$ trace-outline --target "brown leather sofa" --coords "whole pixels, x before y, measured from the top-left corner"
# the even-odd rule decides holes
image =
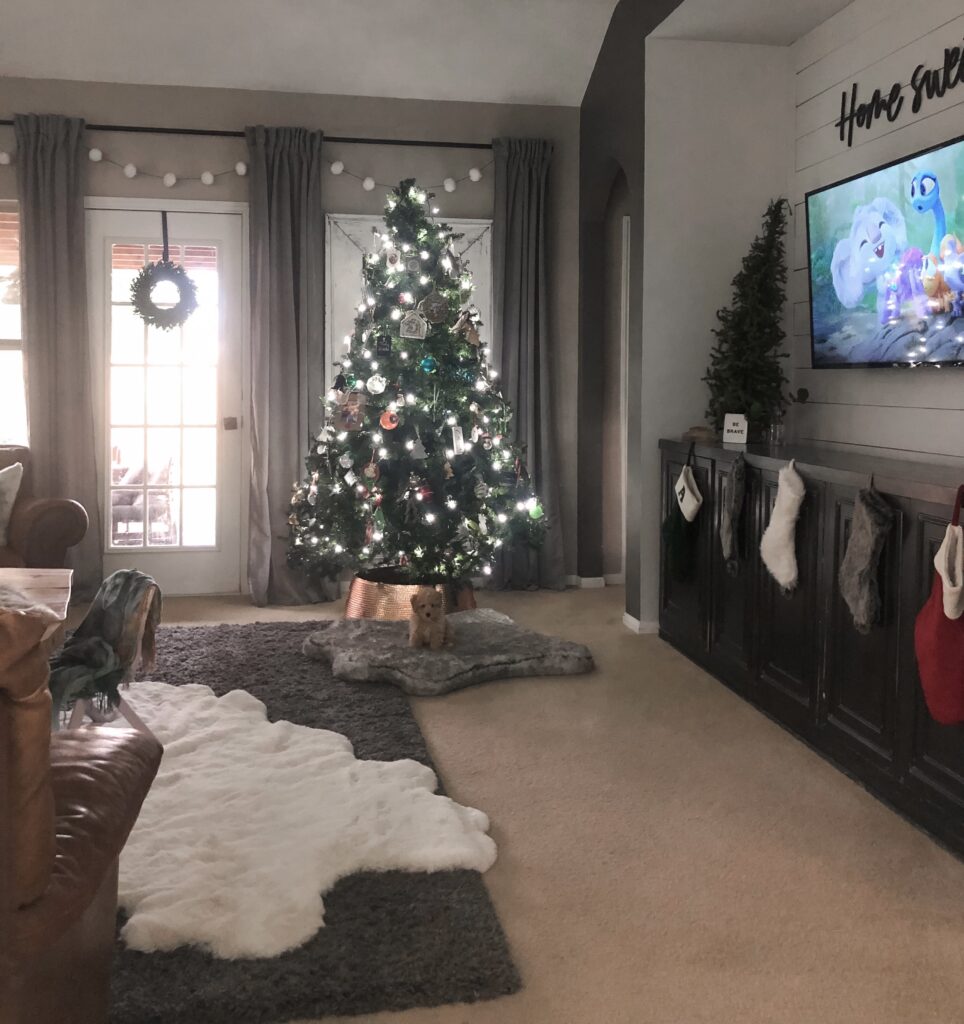
[[[158,769],[163,749],[153,737],[130,730],[95,727],[51,734],[47,657],[41,639],[48,623],[36,615],[0,609],[0,1024],[107,1024],[110,968],[115,931],[118,857]]]
[[[24,467],[24,475],[8,528],[8,545],[0,547],[0,567],[63,568],[67,550],[81,541],[85,535],[89,524],[87,512],[80,503],[68,499],[32,497],[29,448],[17,446],[0,446],[0,470],[20,461]]]

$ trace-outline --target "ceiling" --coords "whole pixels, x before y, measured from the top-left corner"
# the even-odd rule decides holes
[[[184,85],[374,96],[579,106],[617,0],[360,0],[171,0],[149,3],[124,0],[25,0],[6,4],[0,29],[0,75],[130,83]]]
[[[651,35],[670,38],[779,45],[789,45],[849,4],[852,0],[685,0]]]

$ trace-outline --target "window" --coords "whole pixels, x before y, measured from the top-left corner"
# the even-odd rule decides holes
[[[28,439],[23,362],[20,298],[20,267],[19,222],[17,207],[13,204],[0,203],[0,444],[26,444]]]

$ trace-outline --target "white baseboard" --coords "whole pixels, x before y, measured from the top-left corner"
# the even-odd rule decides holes
[[[659,630],[659,626],[658,622],[643,622],[628,613],[623,613],[623,624],[631,631],[637,634],[644,635],[650,635],[657,634]]]
[[[581,589],[597,589],[605,587],[606,583],[605,577],[584,577],[576,575],[571,575],[566,577],[566,582],[567,586],[577,587]]]
[[[605,574],[603,578],[606,586],[621,586],[625,584],[625,574],[621,572],[620,573],[610,574]]]

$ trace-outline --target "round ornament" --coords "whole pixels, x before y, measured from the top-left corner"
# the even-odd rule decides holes
[[[420,365],[423,371],[427,373],[432,373],[436,371],[438,367],[438,362],[433,356],[429,355],[421,360]]]
[[[480,500],[484,500],[489,495],[489,489],[485,481],[480,479],[476,484],[474,488],[474,495]]]
[[[378,479],[380,475],[379,465],[373,461],[366,465],[363,469],[363,475],[369,480],[374,481]]]
[[[196,286],[184,267],[164,259],[144,267],[131,284],[130,295],[133,309],[148,325],[164,330],[169,330],[184,323],[197,307]],[[178,302],[172,307],[161,307],[156,305],[152,297],[153,290],[162,282],[170,282],[178,291]]]
[[[535,521],[541,520],[545,514],[543,509],[540,503],[536,502],[530,510],[529,508],[529,517]]]
[[[484,432],[481,436],[481,441],[483,449],[490,452],[493,448],[493,440],[490,434]]]
[[[385,391],[387,384],[386,378],[376,373],[367,379],[366,384],[367,390],[372,394],[377,395],[381,394]]]
[[[397,428],[399,424],[399,418],[396,412],[389,410],[385,410],[381,415],[379,421],[381,427],[385,430],[393,430]]]
[[[419,302],[418,311],[430,322],[434,324],[440,323],[444,320],[448,313],[448,302],[438,291],[434,290]]]
[[[339,465],[346,469],[350,469],[353,463],[353,459],[351,455],[346,453],[339,457]]]
[[[412,253],[406,255],[404,260],[405,270],[409,273],[419,273],[421,269],[420,257],[416,254],[410,254]]]

